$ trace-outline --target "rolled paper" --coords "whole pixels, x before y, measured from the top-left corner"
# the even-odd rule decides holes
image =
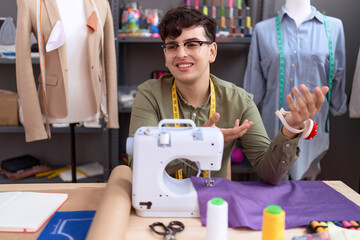
[[[117,239],[121,240],[126,238],[125,237],[129,221],[131,206],[132,175],[131,169],[125,165],[120,165],[113,169],[110,176],[102,198],[100,202],[86,238],[88,240],[110,240]]]

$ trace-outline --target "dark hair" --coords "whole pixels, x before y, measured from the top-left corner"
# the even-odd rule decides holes
[[[161,21],[159,25],[159,32],[162,40],[165,41],[166,37],[176,38],[181,35],[182,29],[187,28],[200,26],[204,27],[205,32],[207,37],[213,42],[215,42],[216,32],[216,22],[213,18],[209,17],[193,7],[185,6],[174,8],[167,12]]]

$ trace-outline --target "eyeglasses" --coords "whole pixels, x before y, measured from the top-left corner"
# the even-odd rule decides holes
[[[199,53],[202,45],[205,44],[210,44],[213,42],[207,41],[189,41],[182,44],[184,47],[187,54],[191,54],[195,55]],[[173,42],[169,42],[162,45],[161,45],[165,52],[165,54],[171,57],[176,56],[178,52],[180,45],[180,44]]]

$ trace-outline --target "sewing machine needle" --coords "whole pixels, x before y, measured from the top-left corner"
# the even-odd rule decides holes
[[[214,181],[214,179],[211,179],[211,171],[208,171],[208,179],[204,182],[206,182],[206,185],[207,187],[211,187],[213,185]]]

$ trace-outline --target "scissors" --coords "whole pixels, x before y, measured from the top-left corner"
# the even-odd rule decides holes
[[[179,232],[183,231],[185,227],[183,223],[179,221],[172,221],[167,225],[169,226],[165,226],[162,222],[155,222],[149,226],[156,234],[161,235],[168,240],[176,240],[175,235],[178,231]]]

